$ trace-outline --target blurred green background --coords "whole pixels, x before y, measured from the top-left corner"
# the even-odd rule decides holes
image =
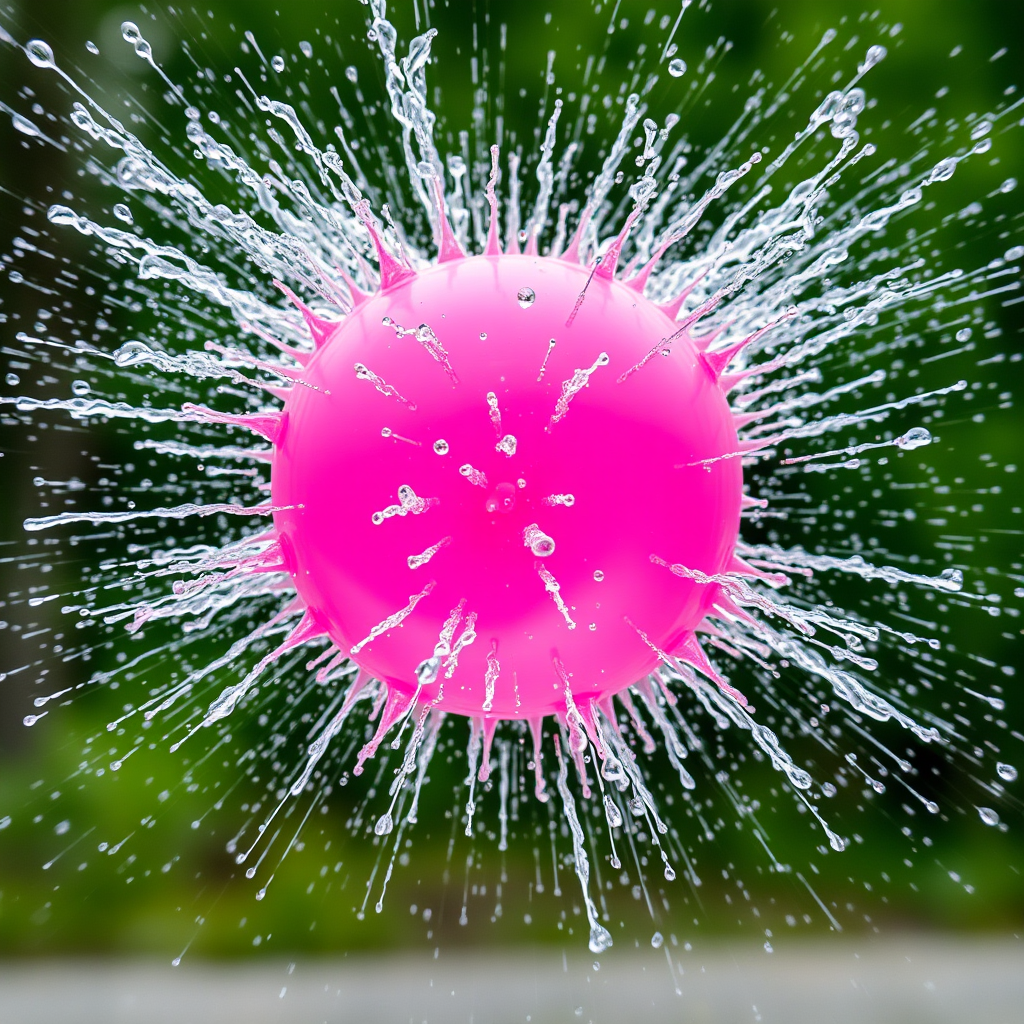
[[[349,827],[367,787],[335,790],[260,902],[225,848],[259,789],[247,775],[220,809],[204,815],[241,773],[198,748],[189,756],[142,751],[119,772],[81,776],[80,763],[108,757],[105,725],[131,697],[99,687],[27,730],[20,724],[36,694],[72,686],[134,644],[129,638],[97,648],[92,664],[65,663],[38,647],[69,626],[52,603],[29,609],[24,600],[35,569],[19,523],[39,509],[33,477],[94,479],[102,472],[80,450],[110,466],[130,458],[132,434],[113,427],[59,434],[49,428],[2,424],[1,565],[7,627],[0,635],[0,816],[11,820],[0,832],[0,954],[118,951],[208,955],[489,943],[584,941],[574,879],[562,870],[562,898],[553,893],[548,811],[523,804],[510,850],[499,856],[493,842],[465,842],[451,808],[462,800],[458,754],[436,761],[412,844],[397,864],[382,914],[374,913],[380,871],[361,920],[356,914],[381,848]],[[998,806],[1007,830],[979,823],[969,761],[931,752],[931,794],[949,811],[906,836],[905,794],[893,785],[885,796],[843,794],[834,812],[844,834],[857,836],[846,854],[817,855],[821,838],[776,790],[778,781],[765,765],[746,766],[747,791],[761,798],[776,857],[794,870],[774,873],[748,830],[722,827],[703,851],[701,892],[666,885],[653,922],[630,882],[606,892],[616,936],[662,932],[682,942],[724,936],[759,946],[765,935],[817,934],[828,927],[796,873],[808,876],[848,929],[1017,929],[1024,911],[1020,802],[1010,794]],[[887,154],[905,159],[919,143],[903,126],[941,100],[942,116],[960,119],[996,108],[1019,75],[1024,4],[999,0],[886,0],[866,5],[834,0],[723,0],[685,17],[675,42],[692,70],[720,36],[732,41],[705,96],[689,105],[682,127],[700,147],[712,144],[736,115],[758,70],[773,83],[783,83],[831,26],[858,56],[886,24],[889,57],[865,82],[883,136]],[[156,109],[161,85],[120,39],[121,21],[137,20],[172,80],[192,75],[193,60],[215,77],[234,66],[241,30],[250,30],[264,52],[295,55],[305,39],[326,62],[319,89],[353,66],[368,97],[382,93],[379,63],[364,41],[366,9],[354,0],[283,2],[213,0],[180,14],[154,2],[143,7],[96,0],[2,4],[3,24],[20,40],[46,38],[67,66],[82,67],[107,104],[133,94]],[[550,50],[559,86],[572,90],[581,54],[602,54],[606,89],[629,80],[642,45],[660,44],[680,5],[642,0],[614,3],[436,0],[429,21],[439,31],[428,79],[442,115],[439,138],[469,125],[473,104],[470,60],[474,30],[495,41],[507,23],[506,130],[533,149]],[[942,365],[935,387],[961,376],[984,383],[969,415],[944,425],[942,449],[927,452],[931,473],[966,490],[999,486],[962,530],[980,540],[965,564],[997,570],[988,587],[1012,601],[1012,573],[1021,574],[1019,494],[1003,468],[1022,456],[1020,408],[1001,396],[1019,383],[1019,361],[975,365],[995,353],[1019,354],[1023,306],[1002,307],[997,299],[982,303],[987,328],[968,357]],[[1006,251],[1005,229],[1020,230],[1019,192],[989,201],[1003,181],[1023,171],[1021,133],[999,131],[990,162],[970,161],[944,189],[939,212],[922,214],[951,265],[978,266]],[[65,187],[73,190],[80,208],[103,211],[118,199],[79,171],[79,158],[29,140],[0,122],[0,252],[9,253],[40,213]],[[951,619],[959,646],[983,657],[979,671],[1022,670],[1018,621],[966,609]],[[0,102],[67,114],[70,97],[10,47],[0,48]],[[0,279],[0,339],[7,360],[49,299],[6,276]],[[1008,703],[999,727],[977,720],[963,748],[994,738],[1016,764],[1024,723],[1013,675],[999,676]],[[891,546],[929,553],[937,533],[907,523],[886,537]],[[423,7],[410,1],[392,9],[405,47]],[[54,571],[70,585],[92,552],[65,558]],[[781,117],[794,132],[811,110],[810,92]],[[28,253],[18,263],[29,279],[45,280],[45,257]],[[96,317],[100,299],[79,293],[68,316]],[[39,657],[47,666],[46,691],[36,689],[36,671],[9,671]],[[663,73],[651,110],[669,109],[672,80]],[[236,746],[265,732],[252,720],[237,725]],[[84,241],[68,232],[67,249],[79,262],[89,259]],[[798,735],[788,745],[799,762],[815,755]],[[986,218],[955,217],[974,200],[986,205]],[[363,118],[352,135],[394,132]],[[602,116],[599,134],[612,135],[618,112]],[[496,795],[486,793],[483,812],[494,827]],[[312,108],[330,112],[330,97],[311,95]],[[332,33],[345,59],[319,46]],[[131,835],[120,857],[101,852]],[[672,771],[662,763],[654,769],[671,786]],[[594,152],[584,149],[581,166],[595,166]],[[120,326],[129,331],[133,314],[122,309]],[[96,41],[101,57],[88,55],[85,41]],[[465,893],[468,924],[459,923]]]

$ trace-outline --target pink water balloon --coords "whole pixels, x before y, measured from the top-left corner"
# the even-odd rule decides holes
[[[493,719],[565,714],[568,696],[582,707],[620,691],[650,673],[667,652],[697,651],[692,641],[719,588],[667,569],[673,564],[710,577],[730,569],[743,497],[740,458],[716,459],[739,448],[733,418],[713,366],[674,316],[610,274],[549,257],[507,254],[448,260],[416,274],[399,274],[328,332],[291,393],[275,438],[271,491],[283,556],[312,622],[369,674],[386,682],[390,691],[463,714]]]

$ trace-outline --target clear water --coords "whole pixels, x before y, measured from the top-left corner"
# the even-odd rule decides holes
[[[618,93],[586,57],[583,91],[562,94],[550,65],[535,142],[505,137],[501,94],[482,79],[467,128],[440,121],[431,86],[431,27],[401,47],[381,0],[371,0],[366,37],[380,57],[386,102],[357,75],[312,75],[320,42],[284,59],[243,33],[231,61],[180,84],[166,77],[141,29],[127,22],[122,33],[164,95],[156,111],[99,100],[88,79],[39,41],[3,39],[63,85],[70,105],[46,131],[15,104],[1,106],[24,137],[80,154],[81,166],[117,199],[109,211],[83,208],[69,190],[33,221],[12,258],[8,281],[39,293],[37,322],[6,325],[10,369],[0,411],[29,438],[48,428],[87,448],[81,478],[35,480],[40,499],[19,551],[35,582],[7,598],[19,615],[51,604],[62,613],[34,660],[8,670],[33,672],[38,692],[25,726],[58,729],[61,710],[100,687],[122,689],[124,711],[86,742],[76,781],[133,769],[131,759],[180,751],[197,761],[231,749],[224,786],[199,820],[221,811],[240,775],[265,793],[227,846],[261,901],[318,807],[364,768],[374,775],[347,827],[373,843],[376,857],[358,916],[372,900],[377,912],[416,825],[432,757],[468,767],[448,816],[471,841],[460,920],[466,923],[472,865],[519,842],[546,843],[555,890],[570,867],[578,877],[591,951],[605,952],[615,929],[603,864],[648,908],[658,949],[674,901],[699,903],[703,875],[731,873],[713,844],[739,827],[769,872],[794,873],[770,839],[772,814],[790,804],[811,823],[810,856],[824,859],[858,841],[858,820],[837,792],[898,793],[893,842],[929,845],[927,820],[970,810],[979,827],[1008,828],[995,808],[1015,780],[1018,736],[999,715],[1013,670],[972,651],[972,621],[1019,618],[1020,564],[985,565],[969,487],[936,474],[930,452],[951,428],[1012,401],[999,370],[1020,358],[1003,345],[989,309],[1017,301],[1022,258],[1012,179],[950,218],[977,218],[992,199],[1004,255],[981,263],[968,251],[947,254],[927,209],[965,161],[984,161],[1022,116],[1014,91],[997,110],[959,120],[926,113],[904,130],[915,138],[913,155],[888,159],[869,100],[869,71],[887,55],[882,44],[850,44],[830,30],[781,88],[760,80],[715,145],[694,145],[684,116],[711,85],[726,44],[687,64],[671,42],[683,15],[649,31],[662,52],[648,70],[677,85],[674,110],[652,117],[654,83],[639,72]],[[730,399],[739,415],[749,498],[734,570],[715,578],[728,595],[689,663],[659,651],[664,666],[611,704],[579,709],[567,682],[562,723],[471,723],[394,694],[356,670],[348,655],[307,637],[268,522],[268,456],[279,400],[313,346],[304,316],[272,283],[281,280],[324,321],[339,321],[378,280],[368,226],[413,268],[431,262],[447,231],[436,201],[440,185],[458,244],[483,252],[499,195],[505,247],[569,252],[597,270],[629,217],[635,220],[618,265],[636,273],[660,252],[645,294],[678,307],[678,321],[712,336],[712,356],[750,336]],[[450,677],[475,624],[453,608],[420,678]],[[89,248],[49,277],[16,269],[27,253],[68,247],[75,232]],[[51,689],[49,665],[109,653],[101,670],[74,686]],[[432,499],[404,485],[373,520],[428,513]],[[794,872],[827,926],[841,930],[839,902],[813,880]],[[551,427],[608,359],[603,355],[563,383]],[[87,450],[110,430],[130,439],[136,455],[113,465]],[[455,370],[430,326],[386,325],[419,341],[454,379]],[[313,116],[304,97],[315,86],[337,98],[336,126]],[[570,629],[578,626],[553,574],[538,563],[540,579]],[[73,557],[81,581],[51,589],[42,574]],[[514,452],[516,442],[487,396],[498,451]],[[982,455],[1001,474],[986,494],[1012,493],[1015,467]],[[430,589],[425,586],[361,643],[398,625]],[[115,310],[139,314],[138,332],[127,339],[110,327]],[[63,830],[64,848],[99,839],[84,820]],[[837,70],[832,92],[800,87],[825,64]],[[354,373],[397,402],[410,403],[370,367]],[[523,542],[542,558],[556,543],[534,526]],[[132,836],[98,847],[130,865]],[[967,766],[967,781],[956,795],[935,780]],[[95,301],[97,314],[67,313],[67,298]],[[451,538],[442,538],[408,562],[423,567]],[[666,572],[710,581],[658,556]],[[468,483],[487,486],[481,470],[463,465]],[[871,31],[892,41],[899,30],[875,24]],[[242,715],[260,727],[236,733]]]

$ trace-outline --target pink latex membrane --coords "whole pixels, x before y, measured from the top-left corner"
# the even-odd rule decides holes
[[[555,258],[524,255],[486,255],[455,259],[392,280],[356,308],[320,345],[289,397],[275,441],[272,481],[275,520],[286,565],[309,612],[342,652],[391,689],[469,716],[528,719],[567,710],[567,686],[580,708],[617,692],[652,672],[664,653],[685,651],[720,589],[667,570],[666,563],[713,576],[730,568],[737,536],[743,484],[739,458],[699,464],[739,448],[732,416],[713,366],[668,314],[619,280]]]

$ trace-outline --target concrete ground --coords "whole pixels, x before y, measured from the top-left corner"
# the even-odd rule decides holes
[[[623,1024],[734,1024],[1021,1024],[1024,1020],[1024,943],[1013,939],[911,937],[876,940],[823,939],[814,945],[783,946],[771,954],[750,947],[710,946],[702,951],[673,949],[671,971],[664,950],[609,951],[594,970],[594,958],[557,950],[423,954],[302,959],[295,964],[271,959],[229,963],[185,960],[182,964],[123,960],[8,961],[0,964],[0,1023],[5,1024],[285,1024],[525,1024],[574,1023]]]

